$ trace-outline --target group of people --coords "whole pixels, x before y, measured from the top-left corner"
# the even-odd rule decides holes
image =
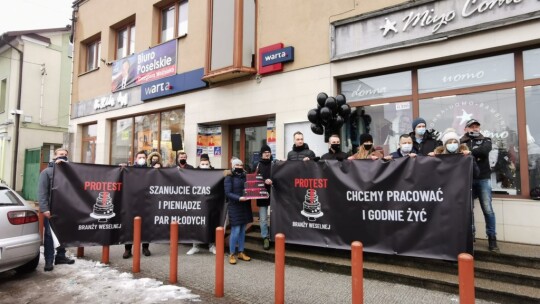
[[[374,146],[373,137],[367,133],[360,136],[360,145],[356,153],[349,155],[341,150],[340,135],[334,134],[329,137],[329,151],[319,158],[315,154],[304,141],[303,135],[300,131],[293,133],[294,143],[292,149],[287,155],[287,160],[315,161],[324,160],[348,160],[367,159],[376,160],[380,159],[389,160],[404,157],[431,156],[460,153],[464,155],[472,155],[474,159],[473,194],[473,199],[478,198],[485,218],[489,250],[499,252],[496,237],[496,221],[492,206],[491,181],[491,170],[489,162],[489,153],[492,149],[491,139],[481,134],[480,122],[474,119],[467,121],[464,130],[464,135],[460,137],[454,129],[447,129],[442,134],[426,128],[426,121],[419,117],[412,122],[412,132],[400,136],[397,150],[385,156],[382,151]],[[246,227],[253,219],[250,199],[244,196],[244,185],[247,176],[241,159],[233,157],[231,161],[231,170],[225,170],[224,186],[227,203],[228,220],[231,227],[229,241],[229,263],[235,265],[238,260],[247,261],[252,260],[244,251]],[[66,257],[65,248],[56,247],[56,256],[49,220],[51,216],[49,202],[54,165],[67,161],[68,151],[63,148],[55,150],[55,157],[46,169],[42,171],[39,181],[39,200],[40,210],[44,215],[44,241],[45,271],[53,271],[53,264],[74,264],[74,260]],[[269,145],[262,145],[260,152],[261,156],[255,170],[256,174],[261,175],[268,192],[271,196],[272,178],[271,180],[272,153]],[[270,198],[257,200],[262,242],[264,250],[270,249],[270,236],[268,223]],[[148,155],[144,150],[136,153],[134,167],[162,168],[161,154],[155,152]],[[176,158],[178,169],[196,169],[187,162],[187,154],[181,151]],[[197,169],[213,169],[208,154],[202,154]],[[126,243],[123,258],[131,258],[132,245]],[[191,255],[201,251],[199,244],[195,244],[186,254]],[[142,251],[145,256],[151,256],[148,243],[143,243]],[[211,243],[208,247],[211,253],[216,253],[215,244]]]

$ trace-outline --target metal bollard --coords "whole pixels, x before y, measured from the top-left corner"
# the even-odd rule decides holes
[[[275,303],[283,304],[285,296],[285,288],[284,284],[285,276],[285,235],[281,233],[275,235]]]
[[[464,253],[458,254],[458,264],[459,286],[460,304],[475,304],[475,296],[474,273],[474,258],[470,254]]]
[[[178,264],[178,223],[175,221],[173,221],[170,226],[170,269],[169,282],[173,284],[177,283],[178,279],[177,280]]]
[[[132,272],[135,273],[139,273],[140,271],[141,246],[141,224],[142,220],[140,216],[138,216],[134,218],[134,224],[133,245],[133,261]]]
[[[351,244],[351,257],[352,279],[352,304],[362,304],[364,295],[363,294],[363,243],[356,241]]]
[[[216,243],[215,246],[216,246],[215,281],[215,297],[219,298],[224,296],[224,227],[216,227],[216,235],[215,239]]]

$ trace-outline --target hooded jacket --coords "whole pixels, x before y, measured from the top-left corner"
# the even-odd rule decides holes
[[[311,150],[310,150],[308,145],[304,142],[303,146],[298,147],[294,144],[292,150],[288,152],[287,159],[288,160],[302,160],[306,157],[309,157],[312,161],[315,157],[315,153]]]
[[[469,148],[464,144],[460,144],[458,148],[458,151],[454,153],[451,153],[447,151],[444,145],[442,146],[437,147],[434,151],[435,155],[448,154],[463,154],[464,151],[469,151]],[[473,179],[477,179],[480,175],[480,169],[476,161],[473,156]]]
[[[159,163],[161,167],[163,167],[162,160],[162,159],[161,155],[157,152],[153,152],[149,154],[147,158],[147,163],[148,167],[153,167],[152,163],[151,165],[151,160],[153,156],[157,156],[158,158],[158,163]]]

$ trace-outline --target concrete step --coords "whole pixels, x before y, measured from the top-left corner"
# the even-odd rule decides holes
[[[504,303],[540,303],[540,256],[540,246],[533,246],[500,242],[501,254],[490,253],[487,249],[487,241],[478,240],[475,244],[475,291],[478,298]],[[364,257],[364,277],[458,294],[459,292],[457,266],[457,262],[421,258],[385,255],[365,252]],[[286,264],[344,274],[350,274],[350,250],[342,250],[292,244],[286,244]],[[267,251],[263,250],[261,237],[257,225],[253,225],[246,236],[246,252],[255,258],[274,261],[274,247]]]

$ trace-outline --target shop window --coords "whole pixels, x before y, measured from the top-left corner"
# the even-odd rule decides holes
[[[526,110],[527,116],[527,127],[526,125],[528,164],[530,190],[536,187],[540,187],[540,120],[536,119],[537,113],[540,113],[540,86],[535,86],[531,87],[526,87],[525,90]]]
[[[540,48],[538,49],[528,50],[523,52],[523,60],[524,74],[524,78],[527,79],[540,78]]]
[[[206,74],[203,79],[210,82],[216,82],[244,76],[256,73],[255,64],[255,31],[256,23],[255,19],[256,11],[256,4],[254,0],[222,0],[216,1],[212,0],[210,8],[211,23],[210,34],[210,44],[208,48],[208,64],[206,67]]]
[[[345,95],[347,102],[358,101],[363,101],[375,99],[392,97],[408,95],[412,95],[412,85],[411,74],[410,70],[405,72],[402,72],[379,76],[369,77],[345,81],[341,82],[341,88],[340,92]]]
[[[418,79],[419,93],[425,93],[484,85],[514,81],[515,77],[514,64],[514,57],[512,53],[479,59],[466,61],[444,65],[421,69],[418,70]]]
[[[134,153],[141,151],[145,151],[149,154],[154,151],[158,151],[159,145],[159,140],[158,136],[159,132],[159,114],[147,114],[149,115],[138,116],[134,118],[135,123],[134,131],[135,129],[134,138],[134,145],[135,149]]]
[[[188,30],[188,19],[189,1],[181,1],[165,7],[160,8],[160,43],[162,43],[177,37],[186,35]]]
[[[86,163],[95,164],[96,151],[97,131],[97,124],[92,124],[90,125],[85,125],[82,129],[83,133],[82,138],[82,163]]]
[[[131,165],[133,149],[132,142],[133,144],[133,118],[127,118],[114,121],[112,125],[111,153],[111,158],[110,165],[118,165],[123,163]]]
[[[2,79],[0,82],[0,113],[1,113],[5,112],[7,96],[7,79]]]
[[[101,53],[101,43],[100,39],[96,39],[84,44],[85,47],[83,48],[86,52],[86,61],[85,72],[88,72],[97,69],[99,66],[100,59]]]
[[[161,112],[161,132],[160,151],[162,158],[163,166],[168,167],[173,167],[177,164],[175,162],[176,156],[176,151],[174,151],[172,145],[171,134],[180,134],[182,139],[184,136],[183,130],[184,122],[184,110],[171,110],[173,111]]]
[[[120,29],[116,32],[117,39],[116,44],[116,58],[117,60],[128,56],[135,53],[135,36],[136,28],[134,24],[131,24],[127,26]]]
[[[477,119],[481,124],[482,135],[492,138],[492,150],[489,155],[492,172],[492,187],[494,193],[515,195],[521,192],[519,165],[519,147],[517,131],[516,96],[514,89],[492,91],[452,96],[439,97],[419,100],[419,106],[420,116],[426,119],[428,128],[433,128],[441,132],[448,128],[453,128],[462,136],[466,121],[472,118]]]

